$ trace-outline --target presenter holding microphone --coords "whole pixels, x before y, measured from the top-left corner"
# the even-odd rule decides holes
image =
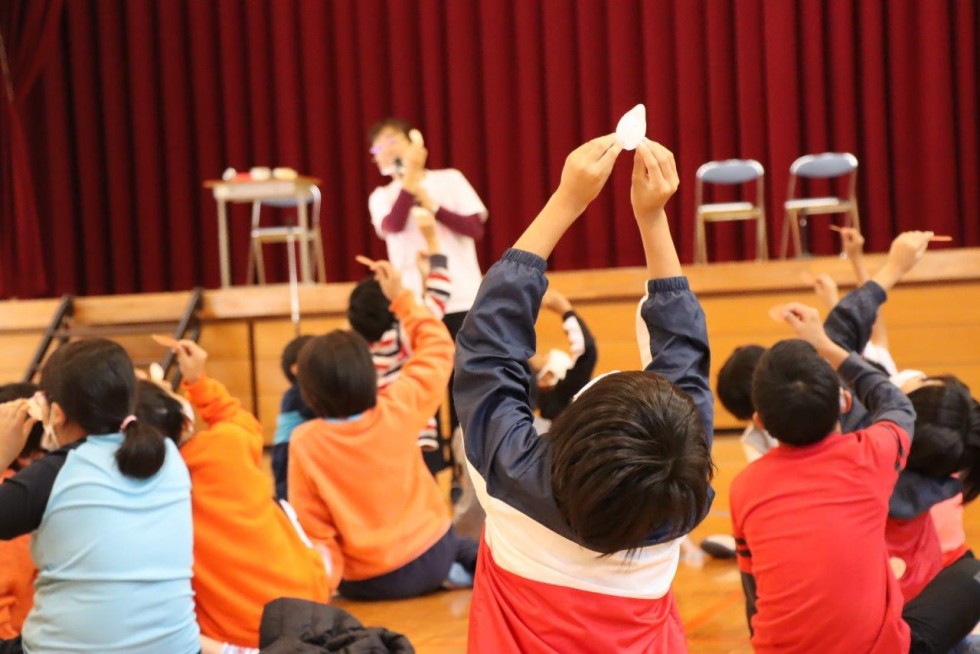
[[[417,265],[418,252],[427,252],[426,241],[413,216],[423,211],[434,215],[440,248],[447,257],[452,284],[444,321],[454,339],[476,296],[481,280],[481,272],[474,242],[483,236],[488,211],[480,198],[462,173],[455,169],[430,170],[426,168],[427,151],[421,133],[407,122],[397,118],[388,118],[373,126],[369,133],[370,152],[382,175],[392,179],[387,185],[377,187],[370,195],[369,206],[372,222],[379,237],[385,240],[389,261],[401,272],[403,285],[421,297],[424,286]],[[452,429],[458,425],[455,412],[450,402]]]

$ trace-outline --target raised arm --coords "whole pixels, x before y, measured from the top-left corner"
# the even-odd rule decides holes
[[[825,322],[825,330],[830,339],[847,351],[862,352],[873,335],[873,330],[878,320],[878,309],[887,299],[887,293],[907,273],[916,265],[923,255],[933,234],[932,232],[905,232],[897,237],[893,242],[886,262],[873,278],[846,296],[832,309]]]
[[[453,351],[453,342],[444,324],[417,302],[411,292],[402,287],[399,273],[385,260],[370,263],[384,295],[391,300],[390,310],[400,322],[411,344],[412,354],[402,367],[398,379],[384,389],[382,393],[391,410],[410,416],[425,415],[426,419],[434,413],[444,398],[444,391],[452,371]],[[417,437],[417,430],[412,435]]]
[[[482,478],[490,495],[495,495],[502,489],[524,493],[521,510],[543,523],[559,529],[560,519],[552,502],[547,506],[551,488],[531,488],[531,483],[515,489],[514,479],[528,473],[530,467],[543,465],[540,457],[542,443],[533,427],[533,416],[529,404],[529,390],[532,379],[528,360],[534,354],[536,342],[534,327],[547,284],[544,274],[547,258],[563,234],[596,196],[607,180],[620,149],[613,134],[589,142],[572,152],[566,161],[559,187],[518,241],[487,273],[474,303],[457,337],[456,373],[453,391],[463,432],[467,459]],[[533,476],[547,479],[545,474]]]
[[[688,394],[698,409],[709,445],[713,435],[713,395],[708,381],[710,357],[704,313],[682,273],[677,253],[671,235],[664,206],[677,189],[678,179],[673,155],[663,146],[648,140],[638,147],[635,155],[631,196],[632,204],[644,247],[648,273],[647,293],[639,308],[640,326],[638,336],[642,360],[648,352],[651,360],[645,369],[661,374]]]
[[[193,341],[182,339],[174,349],[182,375],[182,387],[198,416],[211,428],[223,423],[239,426],[241,435],[248,437],[250,449],[258,461],[261,457],[263,441],[263,431],[260,423],[252,414],[244,410],[240,401],[232,396],[221,382],[207,376],[205,369],[208,353]]]

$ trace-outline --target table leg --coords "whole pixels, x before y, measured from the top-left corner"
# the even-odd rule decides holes
[[[219,251],[219,259],[221,283],[221,288],[226,288],[230,286],[230,268],[227,218],[227,204],[224,199],[217,200],[218,208],[218,229]]]
[[[310,236],[308,226],[309,222],[308,211],[308,194],[304,194],[298,197],[298,217],[300,238],[301,242],[300,253],[300,266],[303,283],[308,284],[312,282],[312,277],[310,263]]]

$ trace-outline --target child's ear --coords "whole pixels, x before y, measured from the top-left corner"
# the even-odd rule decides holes
[[[755,426],[759,429],[763,431],[767,431],[759,413],[755,411],[752,416],[752,421]]]
[[[840,390],[840,410],[841,414],[849,413],[853,405],[853,397],[850,391],[842,388]]]
[[[290,371],[294,377],[298,375],[298,362],[293,364],[290,367]]]

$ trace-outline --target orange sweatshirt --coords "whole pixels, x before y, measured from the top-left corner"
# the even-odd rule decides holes
[[[37,572],[30,554],[30,535],[26,534],[9,541],[0,541],[0,639],[11,639],[20,635],[23,623],[33,604],[33,583]],[[2,480],[11,477],[15,473],[8,469],[2,474]]]
[[[276,598],[291,597],[328,603],[331,593],[322,557],[305,543],[284,511],[274,500],[270,477],[260,469],[263,439],[260,425],[218,381],[203,376],[197,383],[183,387],[198,416],[209,426],[181,446],[180,450],[191,475],[194,528],[194,588],[198,621],[203,634],[217,640],[256,648],[261,617],[265,604]]]
[[[417,435],[444,399],[452,365],[454,345],[445,326],[423,307],[406,291],[391,304],[391,309],[409,337],[413,354],[405,363],[397,380],[379,391],[377,405],[354,420],[343,422],[314,420],[295,428],[289,452],[289,497],[307,534],[315,543],[329,550],[333,560],[332,579],[361,580],[386,574],[416,559],[445,535],[451,525],[446,500],[418,452]]]

